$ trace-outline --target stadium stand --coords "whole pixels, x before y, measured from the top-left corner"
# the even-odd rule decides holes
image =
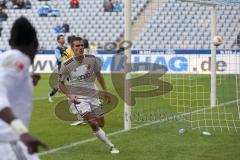
[[[184,3],[174,0],[168,0],[168,3],[162,3],[158,10],[152,17],[150,21],[146,24],[144,29],[142,33],[135,39],[134,44],[134,48],[149,49],[161,49],[165,48],[184,49],[209,49],[211,40],[210,36],[211,32],[210,22],[211,18],[210,7],[204,6],[199,7],[199,4],[189,3]],[[238,6],[228,5],[222,5],[217,8],[218,16],[217,18],[219,35],[223,36],[224,40],[224,44],[219,48],[230,48],[236,39],[236,37],[239,30],[240,11]],[[230,35],[236,35],[236,36],[232,36]]]
[[[66,37],[70,35],[75,34],[80,36],[85,35],[89,39],[90,43],[95,43],[101,48],[105,42],[114,42],[122,38],[124,31],[124,12],[104,12],[104,8],[103,6],[104,0],[81,0],[79,4],[79,8],[71,8],[68,0],[62,0],[61,3],[57,0],[43,1],[33,0],[31,9],[20,9],[16,10],[12,9],[5,9],[9,17],[2,25],[3,26],[2,35],[0,38],[0,43],[1,49],[5,49],[9,48],[8,43],[9,31],[10,27],[15,19],[20,16],[23,15],[29,18],[37,29],[41,48],[52,49],[56,46],[55,38],[57,34],[53,29],[57,24],[68,23],[71,29],[69,33],[65,33]],[[196,4],[179,2],[175,0],[168,0],[167,3],[162,3],[152,17],[142,25],[142,32],[139,32],[136,37],[133,38],[134,49],[157,49],[161,48],[190,49],[207,49],[211,46],[209,41],[210,33],[210,9],[204,6],[200,7]],[[218,9],[219,32],[224,38],[224,44],[220,47],[225,48],[230,47],[234,42],[239,32],[240,9],[236,6],[220,6]],[[133,24],[137,22],[138,18],[147,6],[153,0],[133,0],[132,5],[133,10],[132,17]],[[51,7],[58,8],[61,13],[58,17],[39,17],[38,12],[39,8],[47,3]],[[231,35],[236,35],[236,37],[232,37]]]

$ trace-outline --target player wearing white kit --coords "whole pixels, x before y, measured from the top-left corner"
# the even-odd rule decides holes
[[[102,129],[104,125],[104,112],[98,97],[98,90],[95,84],[96,77],[104,91],[104,95],[110,102],[110,97],[108,92],[103,78],[101,72],[101,66],[99,62],[96,57],[92,55],[84,54],[84,44],[83,40],[79,37],[75,37],[72,41],[72,48],[74,52],[74,56],[66,61],[62,66],[59,77],[59,87],[62,92],[67,96],[71,104],[71,109],[74,114],[79,114],[87,121],[89,125],[92,129],[95,136],[106,144],[110,150],[111,154],[115,154],[119,153],[119,150],[115,148]],[[64,83],[64,82],[68,77],[70,88],[69,90]]]
[[[9,42],[12,49],[0,54],[0,123],[0,160],[36,160],[40,158],[35,154],[38,150],[38,146],[46,147],[46,145],[41,142],[30,134],[28,131],[27,126],[31,117],[32,107],[32,91],[33,79],[29,73],[29,68],[33,62],[34,56],[36,51],[38,47],[38,42],[35,29],[25,17],[21,17],[15,21],[11,30],[11,36]],[[39,77],[34,77],[35,80],[38,81]]]

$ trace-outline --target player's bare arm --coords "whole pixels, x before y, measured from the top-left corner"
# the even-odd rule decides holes
[[[104,97],[108,100],[109,104],[111,102],[111,98],[107,89],[105,81],[101,73],[102,72],[97,72],[96,75],[97,75],[97,79],[99,83],[104,91]]]
[[[73,103],[78,104],[80,103],[77,99],[76,95],[71,94],[65,84],[63,80],[62,82],[60,79],[59,84],[59,88],[63,94],[65,94],[69,100]]]
[[[16,117],[12,111],[11,108],[10,108],[6,106],[1,112],[0,110],[0,118],[5,121],[5,122],[9,124],[15,119],[16,119]]]

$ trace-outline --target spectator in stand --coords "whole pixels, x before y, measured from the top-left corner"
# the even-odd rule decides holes
[[[25,6],[25,4],[24,0],[17,0],[15,4],[14,5],[14,9],[23,9]]]
[[[2,7],[0,7],[0,22],[5,21],[8,19],[8,15],[4,12]]]
[[[12,9],[13,7],[13,1],[8,0],[5,4],[5,5],[7,9]]]
[[[116,0],[113,4],[114,8],[113,11],[116,12],[122,12],[123,6],[123,5],[122,1],[118,0]]]
[[[52,8],[50,12],[51,12],[51,17],[59,17],[60,16],[60,12],[59,9],[58,9],[54,7],[55,8]]]
[[[70,30],[69,24],[65,22],[64,22],[62,26],[62,32],[64,33],[68,33]]]
[[[70,0],[70,8],[79,8],[79,0]]]
[[[0,7],[5,8],[7,7],[5,6],[6,2],[5,0],[0,0]]]
[[[61,33],[62,31],[62,27],[58,24],[54,29],[55,33]]]
[[[12,0],[13,4],[13,9],[17,9],[18,8],[17,4],[17,0]]]
[[[46,3],[44,7],[43,5],[38,11],[39,16],[42,17],[47,17],[51,10],[50,6]]]
[[[26,0],[25,3],[25,9],[31,9],[31,4],[30,0]]]
[[[112,12],[114,8],[113,9],[113,5],[112,0],[105,0],[104,3],[104,11],[107,12]]]

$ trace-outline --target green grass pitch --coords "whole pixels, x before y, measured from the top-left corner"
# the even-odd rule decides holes
[[[71,121],[63,121],[57,118],[55,114],[55,105],[66,98],[58,94],[54,99],[54,103],[48,103],[47,95],[50,90],[48,82],[49,75],[42,75],[42,79],[34,90],[33,113],[30,125],[31,132],[49,145],[50,150],[78,142],[91,139],[90,141],[82,143],[78,145],[40,156],[44,160],[140,160],[218,160],[237,160],[240,156],[240,129],[238,113],[239,99],[240,93],[235,91],[240,90],[240,85],[237,85],[240,81],[239,75],[223,75],[217,77],[218,103],[220,106],[212,109],[208,109],[210,101],[209,97],[210,89],[209,75],[166,75],[160,78],[173,86],[172,90],[160,96],[152,98],[136,98],[136,104],[133,108],[133,116],[132,120],[134,129],[126,132],[121,132],[109,137],[112,141],[121,152],[119,155],[111,155],[104,145],[99,141],[91,138],[94,138],[90,129],[87,125],[74,127],[70,126]],[[123,129],[123,102],[118,96],[119,102],[117,107],[109,113],[106,114],[104,131],[109,134],[119,131]],[[104,75],[109,89],[112,94],[117,95],[112,83],[109,75]],[[173,115],[187,113],[182,119],[171,119]],[[204,136],[200,134],[202,130],[207,130],[212,133],[212,136]],[[178,132],[179,128],[185,128],[186,132],[180,136]],[[150,86],[143,86],[135,90],[148,90]],[[159,120],[164,120],[150,125],[141,126]]]

